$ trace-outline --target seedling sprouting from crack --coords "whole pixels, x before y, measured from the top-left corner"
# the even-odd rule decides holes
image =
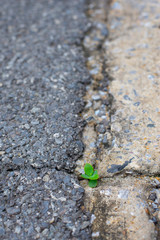
[[[94,170],[93,166],[91,164],[87,163],[86,163],[84,167],[84,170],[85,174],[82,174],[81,177],[89,180],[88,185],[92,188],[96,187],[97,185],[97,181],[99,177],[98,172],[97,170]]]

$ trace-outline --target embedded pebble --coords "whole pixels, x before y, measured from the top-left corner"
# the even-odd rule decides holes
[[[93,95],[92,98],[94,101],[98,101],[102,99],[101,98],[99,95]]]
[[[105,133],[106,131],[106,129],[104,125],[100,124],[98,126],[97,124],[96,130],[100,133]]]
[[[21,209],[12,207],[10,208],[6,208],[8,214],[12,215],[16,215],[21,212],[20,211],[20,210]]]
[[[92,107],[92,102],[90,101],[89,100],[85,106],[86,109],[90,109],[88,108]]]
[[[16,226],[15,231],[15,233],[20,234],[21,230],[21,227],[20,226]]]
[[[154,192],[150,194],[148,198],[150,200],[155,201],[157,197],[156,194],[156,192],[155,194]]]

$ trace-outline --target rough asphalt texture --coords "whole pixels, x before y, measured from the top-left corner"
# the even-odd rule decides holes
[[[75,162],[82,154],[84,147],[81,141],[81,134],[84,124],[78,114],[83,110],[83,103],[82,98],[86,85],[89,81],[89,76],[85,66],[81,42],[87,23],[85,16],[85,0],[37,0],[1,0],[0,17],[0,121],[0,239],[6,240],[41,239],[90,239],[90,216],[82,212],[83,196],[84,190],[79,186],[78,182],[72,173],[75,166]]]

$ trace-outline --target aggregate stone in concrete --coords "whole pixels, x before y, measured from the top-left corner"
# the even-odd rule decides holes
[[[0,168],[1,188],[0,197],[2,202],[0,224],[0,239],[90,239],[89,217],[83,214],[81,207],[83,196],[83,189],[74,184],[74,176],[67,173],[73,172],[76,160],[82,155],[84,146],[81,140],[81,133],[85,122],[78,116],[84,105],[82,99],[86,84],[90,81],[85,65],[81,43],[82,38],[87,26],[87,21],[85,17],[85,0],[76,1],[42,0],[37,1],[31,0],[2,0],[0,12],[0,109]]]

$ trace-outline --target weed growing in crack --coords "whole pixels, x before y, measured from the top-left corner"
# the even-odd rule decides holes
[[[84,170],[85,174],[82,174],[81,177],[85,179],[88,179],[89,180],[88,185],[92,188],[96,187],[97,186],[97,182],[99,181],[97,181],[99,177],[98,172],[97,170],[94,170],[93,166],[91,164],[87,163],[86,163],[84,167]]]

